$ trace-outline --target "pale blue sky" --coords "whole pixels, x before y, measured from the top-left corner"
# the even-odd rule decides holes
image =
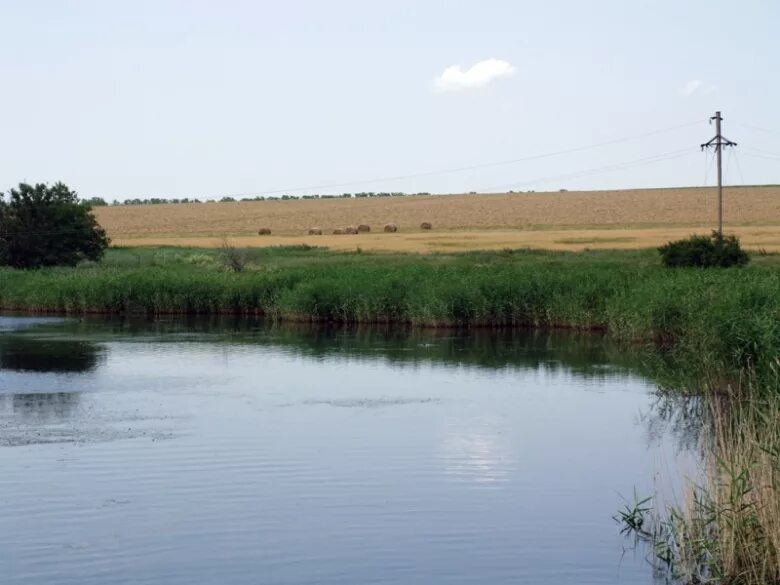
[[[724,134],[740,143],[737,158],[746,183],[780,183],[780,3],[773,1],[678,0],[420,1],[133,1],[9,1],[0,1],[0,189],[21,181],[65,181],[84,196],[100,195],[108,198],[206,196],[263,192],[415,174],[533,156],[688,124],[658,135],[559,156],[459,172],[316,189],[317,193],[368,190],[452,192],[517,189],[606,188],[703,184],[706,158],[696,148],[713,134],[706,121],[716,108],[725,112]],[[438,91],[434,80],[450,66],[468,67],[489,59],[505,60],[515,71],[480,86],[453,91]],[[576,176],[577,172],[637,161],[689,148],[686,156]],[[728,156],[727,181],[740,182],[736,163]]]

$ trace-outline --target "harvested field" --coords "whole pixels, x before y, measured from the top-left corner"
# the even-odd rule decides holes
[[[238,245],[262,246],[310,242],[307,233],[312,225],[321,226],[325,234],[345,225],[398,223],[399,232],[360,234],[360,240],[327,237],[316,237],[316,244],[340,249],[353,248],[358,241],[364,250],[434,251],[531,246],[558,249],[607,248],[634,248],[654,246],[695,231],[705,232],[714,226],[716,214],[716,191],[713,187],[609,191],[420,196],[389,198],[304,200],[100,207],[94,211],[116,245],[178,245],[211,246],[226,234]],[[727,229],[740,235],[748,247],[780,250],[780,186],[725,188],[724,211]],[[257,225],[268,226],[274,235],[257,238]],[[421,221],[432,221],[437,229],[431,233],[420,229]]]
[[[498,250],[508,248],[535,248],[555,250],[614,249],[639,249],[658,246],[671,240],[686,237],[694,233],[708,233],[710,226],[691,227],[596,230],[483,230],[413,233],[385,233],[377,232],[346,238],[342,235],[264,236],[229,236],[230,243],[238,247],[284,246],[303,244],[326,247],[336,251],[355,250],[358,246],[364,251],[431,252],[456,252],[472,250]],[[219,236],[187,236],[171,237],[149,236],[138,238],[115,238],[113,244],[120,246],[157,246],[220,247],[223,241]],[[738,234],[746,248],[780,252],[780,226],[762,227],[739,227],[728,230]]]

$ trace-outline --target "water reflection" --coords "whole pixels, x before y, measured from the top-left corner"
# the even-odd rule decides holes
[[[57,392],[55,393],[26,393],[6,395],[0,395],[0,399],[3,405],[2,410],[11,415],[25,419],[35,419],[43,422],[68,418],[79,406],[80,396],[78,392]]]
[[[710,427],[711,413],[707,406],[707,402],[702,396],[661,393],[656,395],[648,410],[641,418],[650,441],[657,441],[666,435],[670,434],[675,437],[677,445],[680,451],[696,451],[701,447],[704,431]]]
[[[444,436],[441,446],[445,472],[452,477],[473,482],[484,487],[489,487],[509,479],[511,470],[515,465],[512,449],[506,442],[506,434],[502,434],[498,421],[490,420],[469,429],[454,430]]]
[[[35,340],[11,337],[7,343],[11,345],[2,363],[12,367],[14,359],[28,359],[30,369],[58,360],[72,361],[74,371],[93,366],[100,353],[93,343],[114,341],[157,342],[248,344],[285,350],[296,355],[319,360],[345,358],[361,360],[380,358],[391,364],[408,365],[435,363],[493,369],[509,366],[552,372],[564,372],[598,380],[626,374],[643,375],[648,366],[641,358],[642,348],[619,346],[600,334],[563,331],[534,331],[518,329],[423,329],[381,326],[338,326],[323,324],[275,324],[248,317],[179,317],[159,320],[96,318],[39,326],[34,329]],[[49,343],[66,343],[71,345],[47,348],[40,342],[43,334]],[[35,360],[36,352],[42,359]],[[19,347],[27,341],[28,347]]]
[[[661,448],[650,446],[635,414],[648,408],[647,366],[637,348],[616,346],[603,337],[562,332],[423,330],[359,327],[279,326],[252,319],[84,320],[15,327],[0,336],[0,557],[4,585],[49,584],[216,583],[253,584],[259,581],[295,585],[327,583],[410,583],[614,583],[646,585],[650,582],[643,560],[620,566],[620,538],[611,518],[620,505],[619,494],[630,494],[637,478],[651,476],[655,460],[669,444],[663,437],[670,417],[661,406],[651,426]]]
[[[100,349],[96,344],[85,341],[74,341],[58,338],[52,339],[29,337],[22,333],[6,333],[0,336],[0,370],[7,370],[19,372],[47,372],[70,373],[86,372],[94,370],[98,364],[100,356]]]

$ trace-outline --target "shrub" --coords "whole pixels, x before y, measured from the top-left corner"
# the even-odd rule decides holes
[[[748,264],[750,259],[747,253],[741,248],[738,238],[733,235],[723,235],[718,232],[714,231],[711,236],[693,235],[686,239],[670,242],[659,248],[663,264],[668,267],[720,267],[743,266]]]
[[[89,204],[80,202],[76,193],[59,181],[52,186],[40,183],[33,186],[25,183],[19,184],[18,188],[9,190],[7,201],[0,196],[0,263],[17,268],[33,268],[59,265],[74,266],[83,260],[99,261],[110,241],[102,227],[96,221]]]
[[[227,238],[223,238],[220,251],[220,259],[224,267],[227,269],[237,273],[243,272],[246,266],[247,261],[245,253],[237,249],[231,244]]]

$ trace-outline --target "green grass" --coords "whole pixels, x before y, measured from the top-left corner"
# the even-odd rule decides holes
[[[560,327],[607,330],[615,338],[652,342],[677,354],[693,355],[709,373],[735,371],[748,367],[769,376],[780,347],[780,275],[777,256],[760,257],[755,265],[740,269],[668,269],[661,267],[654,251],[564,253],[522,250],[421,255],[354,253],[334,253],[322,248],[296,246],[245,250],[248,268],[240,274],[224,270],[218,251],[186,248],[110,249],[103,263],[32,271],[0,270],[0,307],[31,312],[177,314],[259,314],[274,319],[355,323],[403,323],[419,326],[493,326]]]

